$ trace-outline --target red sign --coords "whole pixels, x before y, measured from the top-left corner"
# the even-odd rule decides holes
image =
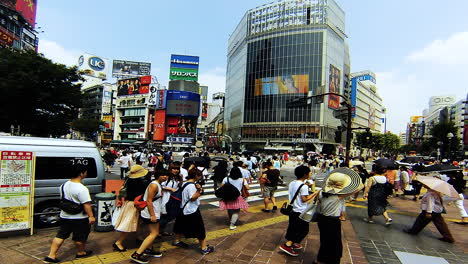
[[[36,12],[37,4],[37,0],[17,0],[16,6],[16,10],[24,17],[33,28],[35,27]]]
[[[3,43],[8,44],[6,45],[12,46],[13,44],[13,40],[14,40],[13,36],[4,29],[5,28],[0,27],[0,42]]]
[[[150,75],[148,76],[142,76],[140,81],[142,85],[143,85],[147,84],[148,86],[151,82],[151,77]]]
[[[164,110],[156,110],[155,112],[154,123],[154,127],[153,140],[159,141],[163,141],[165,138],[165,127],[166,111]]]
[[[3,151],[1,152],[2,160],[32,160],[33,155],[32,152],[16,151]]]

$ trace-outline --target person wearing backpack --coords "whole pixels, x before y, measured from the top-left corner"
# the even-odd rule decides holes
[[[220,205],[219,210],[227,210],[230,221],[230,230],[233,230],[237,228],[236,223],[239,217],[240,209],[247,211],[248,207],[247,203],[241,195],[240,195],[234,200],[230,201],[226,201],[222,199],[219,204]],[[246,179],[243,178],[240,169],[235,167],[231,171],[228,177],[226,177],[222,180],[220,188],[226,184],[230,184],[234,186],[238,191],[239,189],[239,194],[243,193],[242,192],[242,187],[246,188],[247,190],[250,188]]]
[[[83,210],[81,212],[73,214],[65,211],[62,209],[60,213],[61,224],[58,232],[56,236],[53,240],[51,246],[48,256],[44,258],[44,262],[49,263],[60,263],[56,256],[58,251],[68,237],[73,233],[72,239],[75,243],[77,250],[76,258],[80,258],[87,257],[93,253],[89,250],[85,250],[86,242],[91,229],[91,225],[95,223],[95,219],[91,205],[91,198],[88,188],[81,183],[87,176],[87,169],[85,166],[77,165],[74,169],[74,174],[70,180],[63,184],[60,188],[63,194],[62,198],[82,205]]]
[[[191,169],[188,173],[187,182],[183,184],[181,188],[183,189],[181,202],[182,214],[176,217],[174,228],[175,238],[173,245],[187,249],[188,245],[180,240],[183,236],[186,238],[197,238],[199,242],[201,253],[204,255],[208,254],[214,251],[214,247],[206,244],[206,232],[202,216],[199,208],[200,202],[199,198],[201,195],[202,189],[200,185],[195,183],[202,179],[203,175],[201,171],[197,169]]]
[[[289,199],[293,207],[292,211],[289,215],[289,222],[285,238],[287,239],[286,243],[281,245],[280,249],[284,252],[292,256],[297,256],[300,254],[295,250],[299,250],[303,248],[300,244],[307,235],[309,231],[309,223],[299,218],[299,216],[307,207],[307,202],[315,198],[318,192],[309,194],[309,186],[306,181],[311,177],[311,169],[307,166],[299,166],[295,168],[294,173],[297,179],[289,184],[289,191],[288,189]]]
[[[143,256],[143,255],[155,257],[161,257],[162,255],[160,251],[155,251],[152,247],[154,241],[158,235],[160,228],[159,221],[161,216],[162,196],[162,190],[161,183],[167,181],[169,174],[167,170],[161,170],[156,175],[156,179],[149,184],[142,197],[143,201],[146,201],[147,205],[140,213],[140,218],[142,223],[148,226],[149,232],[147,236],[142,242],[140,246],[130,257],[131,260],[138,263],[143,264],[149,263],[148,259]]]
[[[372,171],[374,175],[368,178],[367,184],[364,191],[363,199],[368,199],[368,217],[363,219],[365,222],[373,224],[374,223],[373,218],[375,216],[383,215],[386,221],[385,225],[387,226],[391,225],[393,220],[388,214],[386,208],[388,205],[387,197],[392,194],[393,190],[393,186],[388,181],[385,175],[387,168],[377,163],[372,166]]]
[[[128,178],[123,185],[126,187],[126,195],[123,202],[120,206],[121,208],[120,213],[116,221],[115,228],[116,231],[120,232],[119,238],[112,246],[114,250],[121,252],[127,251],[123,244],[124,241],[131,232],[136,232],[138,227],[139,212],[134,205],[134,199],[145,192],[148,185],[151,181],[149,171],[141,166],[141,161],[138,161],[138,163],[131,167]]]
[[[167,232],[163,232],[166,228],[167,224],[173,220],[169,218],[167,213],[166,206],[169,200],[171,195],[178,190],[180,185],[182,182],[182,177],[180,171],[180,162],[176,161],[169,165],[169,174],[167,180],[161,183],[162,190],[163,194],[161,207],[162,207],[161,215],[160,228],[160,234],[163,236],[170,236],[174,234]]]

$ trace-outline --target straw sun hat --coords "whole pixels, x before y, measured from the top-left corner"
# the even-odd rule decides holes
[[[143,167],[140,165],[136,165],[132,166],[129,172],[129,178],[138,178],[146,176],[148,174],[148,170]]]
[[[349,194],[354,192],[361,188],[362,182],[360,176],[354,170],[347,168],[337,168],[330,173],[325,180],[324,189],[323,187],[323,192],[333,194]]]

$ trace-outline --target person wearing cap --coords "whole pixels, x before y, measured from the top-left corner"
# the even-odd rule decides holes
[[[127,236],[132,232],[136,232],[138,227],[139,212],[134,205],[134,199],[145,192],[147,187],[151,181],[149,171],[141,165],[141,161],[137,161],[137,164],[131,167],[128,178],[124,184],[126,187],[126,195],[123,202],[120,206],[121,208],[120,213],[116,221],[115,228],[116,231],[121,232],[118,240],[111,246],[117,251],[122,252],[127,250],[123,244],[123,243]]]
[[[360,176],[354,171],[348,168],[337,168],[331,172],[325,180],[323,191],[319,194],[318,203],[318,211],[317,221],[320,234],[320,247],[317,255],[317,259],[313,263],[335,264],[339,264],[341,259],[343,250],[341,234],[341,222],[339,218],[343,210],[346,198],[361,190],[364,186],[361,182]]]

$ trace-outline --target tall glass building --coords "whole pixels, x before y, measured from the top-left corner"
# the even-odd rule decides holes
[[[310,104],[292,108],[287,107],[287,102],[295,99],[328,92],[343,93],[343,87],[348,81],[350,68],[348,47],[346,41],[344,12],[334,0],[317,0],[289,1],[285,0],[264,5],[247,11],[229,39],[227,61],[227,71],[224,124],[226,133],[233,139],[233,143],[242,149],[309,150],[321,151],[324,146],[329,149],[334,149],[338,144],[335,140],[335,132],[342,122],[334,117],[334,111],[340,107],[341,97],[333,96],[325,96],[322,103],[318,103],[314,98]]]

